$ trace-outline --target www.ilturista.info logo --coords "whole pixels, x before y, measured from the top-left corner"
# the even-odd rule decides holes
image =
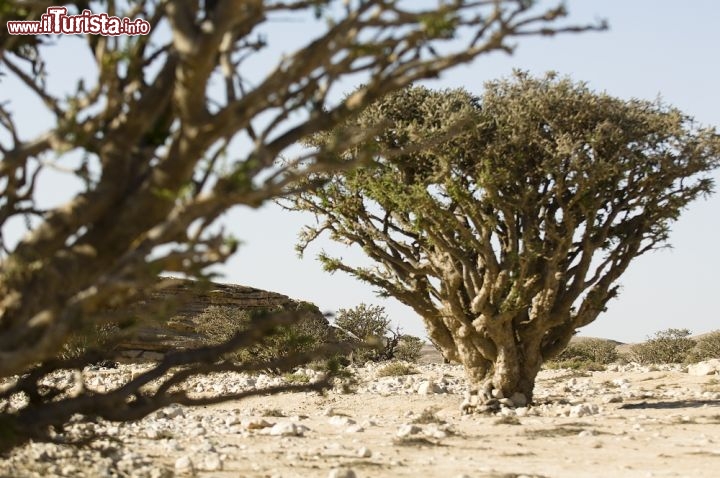
[[[120,18],[116,16],[110,16],[106,13],[95,14],[86,9],[77,15],[67,15],[67,7],[49,7],[39,21],[7,21],[8,33],[12,35],[68,34],[88,34],[108,36],[129,35],[147,35],[152,27],[148,21],[141,19]]]

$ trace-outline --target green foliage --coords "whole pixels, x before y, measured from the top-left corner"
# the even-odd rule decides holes
[[[630,358],[635,361],[644,364],[682,363],[687,361],[690,356],[691,352],[695,347],[696,343],[690,336],[691,332],[687,329],[678,329],[670,328],[665,330],[657,332],[653,337],[649,337],[647,341],[643,343],[632,345],[630,353]]]
[[[579,327],[593,322],[619,292],[618,280],[636,257],[666,245],[671,227],[689,203],[713,192],[713,171],[720,163],[720,136],[714,128],[701,128],[692,118],[660,101],[626,100],[590,90],[587,84],[549,73],[539,78],[518,70],[511,78],[488,82],[479,98],[462,89],[435,91],[417,85],[381,98],[343,125],[313,138],[309,145],[321,148],[356,131],[375,131],[374,136],[339,153],[338,159],[372,158],[364,167],[311,178],[316,186],[289,200],[291,209],[314,212],[318,224],[304,228],[297,248],[301,252],[325,232],[336,242],[359,245],[372,261],[370,265],[354,265],[326,254],[319,257],[327,271],[349,273],[413,308],[430,326],[429,331],[446,352],[488,378],[507,395],[531,380],[499,376],[491,359],[499,348],[534,343],[534,350],[518,346],[517,357],[530,363],[558,354],[558,347]],[[577,367],[609,361],[614,351],[595,350],[569,360]],[[533,367],[512,363],[529,374]]]
[[[553,360],[546,363],[547,368],[556,369],[569,369],[583,371],[600,371],[605,370],[605,366],[619,360],[619,356],[616,349],[616,345],[613,341],[602,339],[588,338],[590,339],[578,339],[570,343],[566,349],[558,356]]]
[[[107,347],[116,342],[120,335],[121,329],[119,325],[114,323],[106,323],[99,325],[93,326],[89,332],[78,332],[71,334],[64,344],[61,352],[58,356],[62,359],[68,359],[82,357],[90,348],[100,348]]]
[[[696,346],[689,352],[688,361],[695,362],[716,358],[720,358],[720,330],[717,330],[704,335],[696,340]]]
[[[296,303],[295,307],[301,312],[305,311],[295,323],[276,327],[274,333],[265,338],[261,344],[236,351],[228,357],[236,361],[265,361],[285,357],[293,353],[306,352],[312,351],[321,345],[330,341],[331,335],[328,325],[324,318],[312,304]],[[242,331],[246,330],[249,323],[257,314],[267,314],[271,316],[273,311],[278,312],[288,308],[269,310],[256,310],[251,312],[228,306],[210,306],[201,313],[196,320],[196,331],[208,345],[223,343]]]
[[[418,337],[410,335],[402,335],[399,340],[397,347],[394,353],[394,358],[404,361],[411,362],[417,362],[421,355],[422,349],[424,345],[424,341]]]
[[[308,375],[301,373],[287,373],[283,375],[283,379],[288,382],[293,383],[309,383],[310,379]]]
[[[413,367],[406,363],[400,362],[392,362],[383,366],[377,370],[376,375],[377,377],[400,376],[408,375],[418,373]]]
[[[390,325],[390,320],[387,315],[383,306],[371,306],[363,303],[352,309],[340,309],[335,320],[335,325],[341,329],[341,331],[346,331],[361,340],[367,340],[384,337]],[[350,337],[349,333],[344,335]]]
[[[592,339],[581,339],[571,343],[557,358],[557,361],[575,360],[606,365],[617,361],[619,357],[616,349],[616,345],[613,341],[602,339],[590,338]]]
[[[414,362],[419,358],[423,342],[420,338],[401,334],[399,329],[395,330],[390,329],[390,321],[383,306],[376,306],[363,304],[351,309],[340,309],[335,320],[335,324],[339,329],[337,334],[341,340],[351,344],[353,348],[352,361],[359,363],[396,359]]]
[[[606,368],[605,364],[600,363],[575,357],[575,358],[556,360],[552,360],[548,361],[544,364],[547,369],[568,369],[580,371],[604,371]]]

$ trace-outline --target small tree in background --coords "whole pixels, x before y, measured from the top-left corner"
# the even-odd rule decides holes
[[[608,364],[617,361],[619,357],[616,343],[610,340],[593,338],[582,338],[572,342],[553,361],[553,365],[558,368],[589,368],[601,370]]]
[[[536,376],[543,362],[562,352],[577,329],[594,321],[620,289],[618,281],[634,258],[666,245],[671,225],[690,202],[712,192],[711,172],[720,162],[720,139],[713,129],[700,129],[686,114],[658,102],[620,99],[591,91],[586,85],[551,75],[539,78],[518,72],[512,79],[489,82],[479,99],[462,90],[434,91],[420,87],[408,88],[373,104],[358,117],[345,123],[338,131],[385,127],[357,148],[347,148],[337,159],[352,158],[369,148],[375,151],[374,165],[332,176],[312,176],[323,187],[288,200],[288,208],[315,213],[318,226],[305,228],[298,248],[301,253],[324,231],[334,240],[359,245],[375,264],[371,267],[359,267],[323,254],[319,257],[327,270],[348,272],[414,309],[422,317],[432,340],[440,347],[445,357],[463,363],[472,389],[489,399],[495,389],[506,397],[519,392],[531,400]],[[332,134],[316,135],[311,143],[322,149]]]
[[[335,321],[335,325],[339,330],[338,336],[342,339],[354,343],[355,349],[352,354],[352,361],[359,362],[389,360],[394,358],[411,361],[416,361],[419,355],[418,343],[422,344],[422,340],[416,337],[401,334],[400,328],[394,330],[390,327],[391,323],[383,306],[368,305],[363,303],[352,309],[339,309]]]
[[[631,347],[630,356],[631,360],[644,364],[684,363],[688,360],[692,351],[696,345],[696,341],[690,337],[691,333],[689,329],[678,329],[670,328],[665,330],[657,332],[644,343],[635,344]]]
[[[696,345],[690,353],[689,356],[689,360],[694,362],[716,358],[720,360],[720,330],[705,334],[696,339]]]
[[[425,343],[421,338],[407,334],[400,337],[398,345],[393,356],[397,359],[412,362],[418,361],[422,354],[422,350],[425,344]]]

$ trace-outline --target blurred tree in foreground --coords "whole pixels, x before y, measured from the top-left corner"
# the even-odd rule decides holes
[[[426,2],[388,2],[377,0],[252,0],[182,1],[149,0],[126,2],[66,2],[70,15],[87,8],[96,13],[146,19],[153,28],[148,36],[89,36],[71,38],[0,35],[0,72],[2,80],[24,85],[46,110],[33,113],[38,119],[50,117],[52,127],[31,138],[16,121],[17,112],[28,104],[9,97],[0,104],[0,247],[0,377],[10,377],[0,393],[0,452],[31,439],[49,439],[51,426],[60,426],[75,414],[117,420],[133,420],[169,403],[204,404],[210,399],[190,397],[172,387],[193,374],[244,368],[215,360],[241,346],[253,345],[269,327],[255,324],[227,344],[170,354],[156,367],[116,390],[98,394],[82,388],[72,397],[66,389],[42,385],[43,378],[60,369],[79,369],[99,356],[98,350],[64,361],[56,358],[73,331],[95,327],[108,307],[116,313],[164,284],[156,278],[163,272],[194,278],[209,278],[209,268],[228,259],[238,243],[217,226],[216,220],[233,205],[257,207],[268,199],[292,194],[315,185],[299,181],[308,175],[349,168],[374,155],[370,149],[346,160],[338,152],[364,144],[376,132],[365,129],[336,130],[319,149],[303,152],[287,149],[313,134],[333,128],[384,95],[492,51],[513,51],[512,40],[523,36],[585,30],[596,27],[554,26],[566,14],[562,7],[544,10],[525,0],[452,1],[425,8]],[[74,84],[62,84],[74,72],[68,67],[61,78],[44,66],[62,41],[75,41],[78,65],[83,54],[94,66]],[[269,24],[305,22],[311,34],[293,39],[296,50],[280,57]],[[0,21],[37,19],[57,2],[2,3]],[[38,201],[41,176],[78,189],[67,202]],[[341,83],[361,79],[365,86],[339,101]],[[20,241],[10,237],[10,229],[25,221],[28,231]],[[163,383],[152,390],[145,386],[156,378]],[[238,394],[211,399],[215,401],[245,396]],[[303,357],[283,362],[287,367]]]
[[[434,91],[416,86],[385,97],[333,132],[316,135],[310,143],[323,150],[342,131],[371,130],[378,124],[393,124],[358,147],[345,148],[336,161],[352,161],[367,148],[377,151],[376,165],[329,176],[313,173],[310,180],[324,185],[283,202],[290,208],[316,213],[318,226],[305,228],[298,246],[300,252],[325,231],[333,240],[358,244],[375,263],[372,267],[356,267],[324,254],[319,257],[328,271],[346,271],[413,308],[423,318],[430,337],[447,358],[462,363],[473,389],[487,399],[521,393],[530,401],[536,376],[543,362],[564,350],[576,330],[594,321],[618,291],[618,280],[634,258],[665,245],[673,222],[690,202],[712,192],[711,171],[720,161],[720,139],[714,130],[699,128],[688,116],[659,102],[623,101],[551,74],[539,79],[518,71],[513,79],[490,82],[479,99],[462,90]]]

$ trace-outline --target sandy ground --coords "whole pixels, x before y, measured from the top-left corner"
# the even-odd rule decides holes
[[[543,370],[537,384],[538,404],[532,407],[505,411],[504,415],[462,415],[459,410],[462,394],[450,385],[461,383],[461,367],[435,364],[417,366],[418,375],[377,379],[377,369],[359,370],[360,386],[357,392],[320,394],[298,393],[259,397],[200,409],[183,409],[181,418],[167,419],[149,418],[122,435],[120,454],[128,451],[146,464],[144,471],[114,468],[104,476],[295,477],[508,477],[720,477],[720,375],[696,376],[685,373],[681,367],[610,367],[617,370],[585,374],[567,370]],[[33,452],[30,445],[0,466],[0,476],[93,476],[71,456],[49,467],[39,468],[38,461],[60,460],[61,452]],[[448,383],[447,392],[423,395],[414,391],[422,380]],[[255,426],[292,423],[302,436],[275,436],[267,434],[271,428]],[[366,384],[405,383],[396,389],[368,388]],[[147,433],[161,422],[163,433]]]
[[[402,396],[339,395],[327,397],[294,394],[247,400],[246,407],[282,410],[286,415],[305,417],[298,422],[310,429],[301,437],[278,437],[255,435],[244,438],[231,435],[214,437],[217,442],[231,447],[223,472],[202,472],[199,476],[298,477],[325,476],[335,467],[351,468],[358,477],[461,477],[512,477],[525,476],[567,478],[584,476],[647,477],[720,477],[720,402],[716,400],[655,400],[648,398],[628,403],[606,404],[602,393],[592,401],[602,407],[603,413],[579,418],[535,416],[520,417],[517,424],[502,424],[497,416],[461,416],[458,410],[458,395]],[[596,384],[623,378],[634,388],[647,391],[651,397],[659,387],[679,387],[700,391],[710,378],[689,376],[683,373],[604,373],[593,373],[591,381]],[[436,410],[435,415],[450,424],[452,433],[446,438],[399,439],[395,436],[401,425],[411,422],[429,408]],[[359,433],[347,433],[340,427],[331,425],[323,412],[328,406],[360,423],[371,421],[375,423]],[[365,447],[373,454],[366,458],[358,457],[358,449]],[[233,409],[234,404],[216,407],[217,414]],[[282,420],[268,417],[268,421]]]

